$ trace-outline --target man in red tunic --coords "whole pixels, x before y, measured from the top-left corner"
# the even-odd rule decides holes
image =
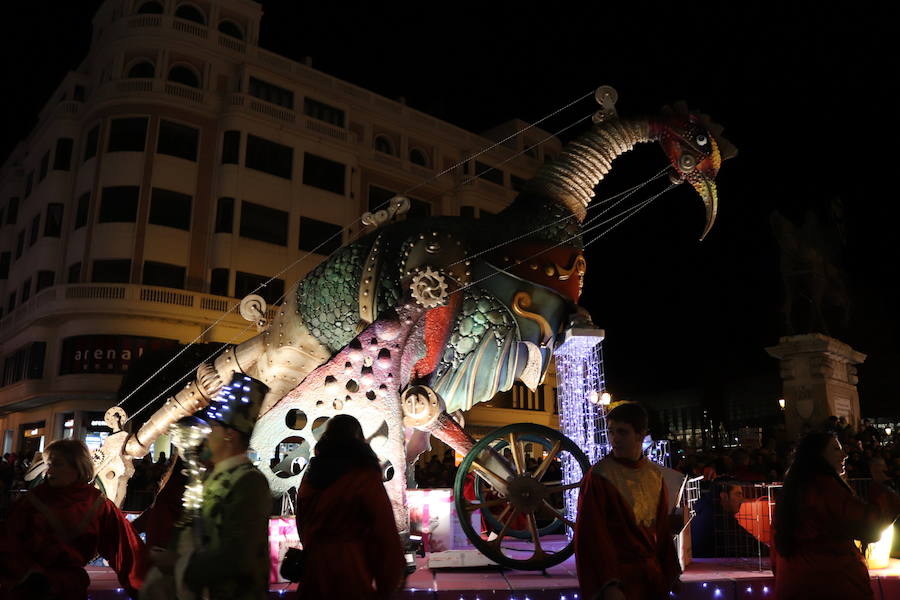
[[[607,415],[608,433],[613,453],[599,461],[584,478],[580,491],[575,536],[576,563],[580,587],[587,600],[659,600],[677,585],[680,569],[672,536],[669,528],[667,492],[660,468],[643,456],[642,443],[648,429],[648,417],[643,407],[635,403],[622,403],[611,410]]]

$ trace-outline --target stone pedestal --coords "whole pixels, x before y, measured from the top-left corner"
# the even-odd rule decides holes
[[[823,334],[814,333],[782,337],[777,345],[765,349],[772,356],[780,360],[786,426],[789,436],[793,439],[807,430],[821,427],[829,416],[845,417],[848,423],[857,428],[860,420],[859,398],[856,386],[858,381],[856,366],[866,360],[866,355],[853,349],[847,344]]]

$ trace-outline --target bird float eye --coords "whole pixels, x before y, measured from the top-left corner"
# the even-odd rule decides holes
[[[701,134],[700,134],[696,136],[696,141],[698,145],[703,146],[707,144],[708,140],[708,139],[705,135]]]

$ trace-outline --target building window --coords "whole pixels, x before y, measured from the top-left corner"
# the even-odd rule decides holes
[[[131,264],[131,259],[104,259],[93,261],[92,278],[91,282],[100,283],[128,283],[130,280]]]
[[[85,148],[83,161],[85,161],[96,156],[99,139],[99,125],[97,125],[88,132],[85,143]]]
[[[409,217],[427,217],[431,216],[432,207],[430,202],[410,197],[410,208],[406,215]]]
[[[77,199],[75,220],[73,229],[77,230],[87,224],[88,220],[90,201],[90,192],[85,192]]]
[[[245,156],[245,163],[246,167],[290,180],[292,174],[293,148],[255,136],[248,134]]]
[[[145,60],[141,60],[130,67],[126,76],[128,78],[137,78],[150,79],[155,76],[155,67],[153,63]]]
[[[226,35],[240,40],[244,39],[243,31],[237,24],[229,20],[221,20],[218,25],[218,31]]]
[[[22,229],[18,234],[17,238],[15,258],[16,260],[20,259],[23,253],[24,247],[24,239],[25,233]]]
[[[25,379],[41,379],[43,375],[46,349],[46,342],[34,342],[19,349],[5,359],[1,385],[9,385]],[[34,427],[44,427],[44,421],[20,426],[22,430]]]
[[[174,156],[193,161],[197,161],[197,154],[199,135],[198,129],[164,120],[160,120],[160,125],[157,149],[157,153]]]
[[[275,279],[267,284],[269,277],[237,271],[235,277],[235,298],[242,298],[252,293],[257,294],[264,298],[269,306],[273,306],[279,303],[284,293],[284,281],[281,279]],[[262,288],[256,289],[265,284]]]
[[[185,280],[186,268],[181,266],[158,262],[148,261],[144,261],[142,284],[147,285],[183,289]]]
[[[67,283],[72,284],[79,283],[80,279],[81,271],[81,262],[70,264],[67,270]]]
[[[73,101],[84,102],[85,90],[83,86],[79,85],[75,85],[73,91]]]
[[[469,205],[464,205],[460,207],[460,216],[467,219],[473,219],[477,218],[477,212],[476,207]]]
[[[345,112],[340,109],[318,101],[308,98],[304,98],[304,114],[318,120],[326,122],[339,127],[345,127]]]
[[[135,222],[136,220],[139,192],[139,186],[110,186],[102,189],[98,218],[98,223],[123,222]]]
[[[50,154],[49,149],[43,156],[40,163],[38,179],[39,182],[43,181],[46,177],[49,167],[49,162]]]
[[[341,226],[308,217],[300,217],[299,249],[308,252],[313,252],[324,255],[329,255],[341,247],[342,243],[342,233],[343,229]]]
[[[474,165],[475,167],[475,176],[500,186],[503,186],[503,171],[481,162],[475,161]]]
[[[223,141],[222,160],[222,164],[239,164],[239,153],[241,132],[234,130],[224,131]]]
[[[215,268],[211,270],[210,285],[210,294],[221,296],[228,296],[229,269],[225,268]]]
[[[50,203],[47,207],[47,214],[45,222],[44,237],[61,237],[62,223],[64,205],[60,203]]]
[[[126,151],[133,151],[140,152],[144,151],[148,119],[144,117],[134,117],[132,118],[126,118],[112,119],[111,122],[107,150],[109,152]]]
[[[7,314],[12,313],[15,308],[16,304],[16,294],[17,293],[13,292],[8,296]]]
[[[21,294],[21,303],[23,304],[30,298],[32,281],[31,278],[27,278],[23,283]]]
[[[288,220],[289,216],[287,212],[244,201],[241,204],[239,233],[241,237],[267,242],[283,246],[287,246],[288,226]]]
[[[378,152],[394,156],[397,154],[395,150],[393,142],[386,135],[376,135],[374,139],[374,149]]]
[[[2,252],[0,255],[0,280],[8,279],[10,266],[11,262],[11,252]]]
[[[34,171],[32,171],[27,174],[25,184],[24,194],[24,198],[28,198],[32,192],[34,180]]]
[[[235,199],[231,197],[220,197],[217,202],[217,209],[214,233],[227,233],[229,234],[233,232],[233,216]]]
[[[53,170],[69,171],[70,169],[72,152],[73,148],[73,138],[59,138],[56,142]]]
[[[175,16],[179,18],[198,23],[202,25],[206,25],[206,18],[203,12],[202,12],[196,7],[190,4],[180,4],[175,11]]]
[[[148,222],[152,224],[186,230],[190,230],[190,226],[192,207],[192,196],[160,188],[151,188],[151,203]]]
[[[323,189],[343,196],[345,188],[345,165],[314,154],[304,153],[303,184]]]
[[[10,197],[7,207],[6,220],[6,224],[14,225],[16,223],[17,219],[19,203],[19,197]]]
[[[292,91],[256,78],[251,76],[249,79],[249,93],[253,96],[274,104],[285,107],[290,109],[294,109],[294,95]]]
[[[397,150],[394,148],[394,144],[388,136],[384,135],[375,135],[375,151],[384,154],[389,154],[392,156],[397,156]]]
[[[36,288],[35,292],[38,293],[43,290],[54,285],[55,275],[54,271],[44,270],[40,270],[37,274],[37,281]]]
[[[29,240],[29,247],[33,246],[36,242],[38,238],[40,227],[40,214],[36,214],[32,220],[31,225]]]
[[[373,185],[369,185],[368,190],[368,210],[372,212],[379,210],[385,209],[388,207],[390,199],[396,195],[395,192]]]
[[[409,159],[411,163],[424,167],[430,167],[430,162],[427,153],[423,150],[418,148],[414,148],[410,150],[410,155]]]
[[[510,174],[510,183],[513,190],[518,192],[523,191],[528,180],[518,176]]]
[[[163,5],[156,1],[148,1],[141,4],[137,11],[138,14],[163,14]]]
[[[196,72],[192,69],[186,66],[176,65],[169,70],[168,80],[177,83],[187,86],[196,88],[200,88],[200,79]]]

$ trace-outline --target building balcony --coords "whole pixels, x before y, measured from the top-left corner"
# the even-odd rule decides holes
[[[245,328],[249,325],[239,314],[237,309],[238,299],[176,289],[130,284],[71,284],[53,286],[38,293],[0,320],[0,336],[7,338],[20,329],[39,320],[45,323],[70,320],[77,315],[110,315],[169,319],[199,324],[209,324],[219,320],[223,326],[231,328]],[[270,320],[274,317],[277,307],[269,307],[266,316]]]

